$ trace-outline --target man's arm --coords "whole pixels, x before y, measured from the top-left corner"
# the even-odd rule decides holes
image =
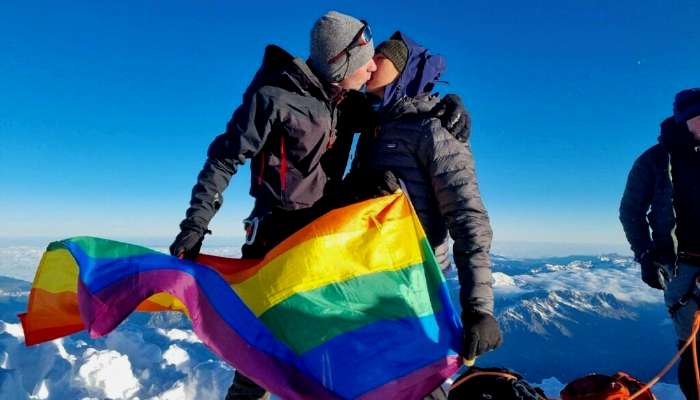
[[[647,214],[652,203],[655,178],[654,177],[652,153],[648,150],[636,160],[629,174],[624,192],[621,201],[619,211],[619,217],[628,240],[637,260],[640,260],[641,256],[647,252],[653,249],[653,243],[650,236],[649,224],[647,218]]]
[[[492,238],[492,233],[489,218],[480,196],[470,145],[461,141],[442,127],[435,129],[434,125],[432,135],[426,135],[424,142],[418,152],[429,171],[433,188],[441,213],[445,219],[451,236],[454,240],[453,253],[460,284],[460,302],[462,306],[462,321],[464,328],[464,335],[461,353],[467,360],[472,360],[479,355],[498,347],[502,342],[499,326],[493,315],[494,307],[491,267],[489,252]]]
[[[276,119],[273,97],[267,94],[265,88],[254,93],[237,108],[228,124],[225,132],[214,139],[208,150],[208,157],[193,188],[189,207],[185,218],[180,224],[181,230],[170,249],[172,255],[195,257],[209,224],[223,202],[223,192],[240,165],[244,164],[245,160],[253,157],[261,150]]]
[[[491,266],[489,253],[492,237],[492,231],[488,215],[481,198],[476,176],[470,144],[461,142],[442,127],[431,135],[426,135],[418,153],[430,174],[433,188],[441,213],[445,219],[451,236],[454,241],[453,254],[458,273],[461,288],[460,295],[461,304],[465,311],[476,311],[493,315],[493,296]]]

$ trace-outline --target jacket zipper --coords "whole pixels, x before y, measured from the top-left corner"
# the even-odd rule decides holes
[[[280,178],[281,192],[284,194],[286,191],[287,182],[286,178],[287,172],[287,161],[285,145],[285,138],[283,134],[280,137]]]

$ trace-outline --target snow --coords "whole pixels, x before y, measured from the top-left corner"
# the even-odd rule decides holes
[[[494,280],[493,286],[496,287],[511,287],[516,286],[515,280],[511,277],[504,273],[499,272],[495,272],[491,275],[493,275],[493,282]]]
[[[43,400],[48,399],[49,395],[49,391],[47,385],[47,381],[43,379],[34,392],[30,397],[30,399],[38,399]]]
[[[116,398],[128,399],[133,397],[138,391],[140,387],[139,382],[134,375],[128,357],[112,350],[96,350],[91,348],[86,351],[83,356],[85,361],[78,371],[78,376],[88,390],[99,397]]]
[[[172,344],[163,354],[163,358],[165,365],[173,365],[178,369],[189,361],[189,357],[188,353],[176,344]]]
[[[75,364],[77,357],[74,355],[68,353],[64,345],[64,338],[60,338],[53,341],[53,342],[56,346],[58,354],[60,357],[68,361],[71,365]]]
[[[200,339],[196,335],[193,331],[188,331],[180,329],[159,329],[155,330],[160,334],[166,337],[172,341],[184,341],[190,343],[202,343]]]
[[[6,333],[14,337],[19,339],[24,340],[24,332],[20,323],[9,323],[4,321],[0,321],[0,333]]]
[[[173,387],[164,392],[153,399],[154,400],[179,400],[187,398],[186,394],[186,390],[185,383],[181,381],[177,381],[173,386]]]
[[[623,260],[611,260],[607,257],[601,257],[596,264],[590,260],[584,261],[576,260],[566,264],[553,264],[545,263],[539,267],[533,268],[525,273],[511,276],[518,283],[518,287],[524,292],[541,291],[558,291],[574,289],[584,292],[603,292],[613,294],[619,301],[638,303],[663,303],[662,293],[645,285],[640,277],[639,265],[630,258]],[[503,291],[513,292],[512,287]]]

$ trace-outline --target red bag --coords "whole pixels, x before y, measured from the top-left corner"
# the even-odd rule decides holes
[[[619,372],[614,375],[610,376],[599,374],[592,374],[575,380],[566,385],[564,389],[560,392],[561,400],[627,400],[645,386],[637,379],[623,372]],[[644,393],[634,400],[657,400],[648,388]]]

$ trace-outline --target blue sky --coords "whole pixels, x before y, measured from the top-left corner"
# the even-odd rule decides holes
[[[617,208],[629,167],[637,155],[657,140],[659,122],[670,113],[674,93],[686,87],[700,86],[699,19],[700,5],[697,1],[572,1],[494,2],[382,1],[380,7],[368,2],[227,2],[135,1],[100,3],[78,1],[60,5],[9,0],[0,3],[0,177],[0,237],[43,236],[57,238],[81,234],[108,236],[174,236],[188,203],[190,191],[211,139],[221,132],[260,62],[265,44],[275,43],[302,57],[308,57],[308,31],[316,18],[332,8],[369,20],[378,41],[399,29],[448,60],[441,93],[458,92],[472,112],[474,122],[472,139],[483,196],[492,218],[496,240],[619,244],[625,241],[617,219]],[[225,194],[225,206],[211,224],[216,236],[238,235],[252,202],[247,193],[249,171],[240,171]]]

